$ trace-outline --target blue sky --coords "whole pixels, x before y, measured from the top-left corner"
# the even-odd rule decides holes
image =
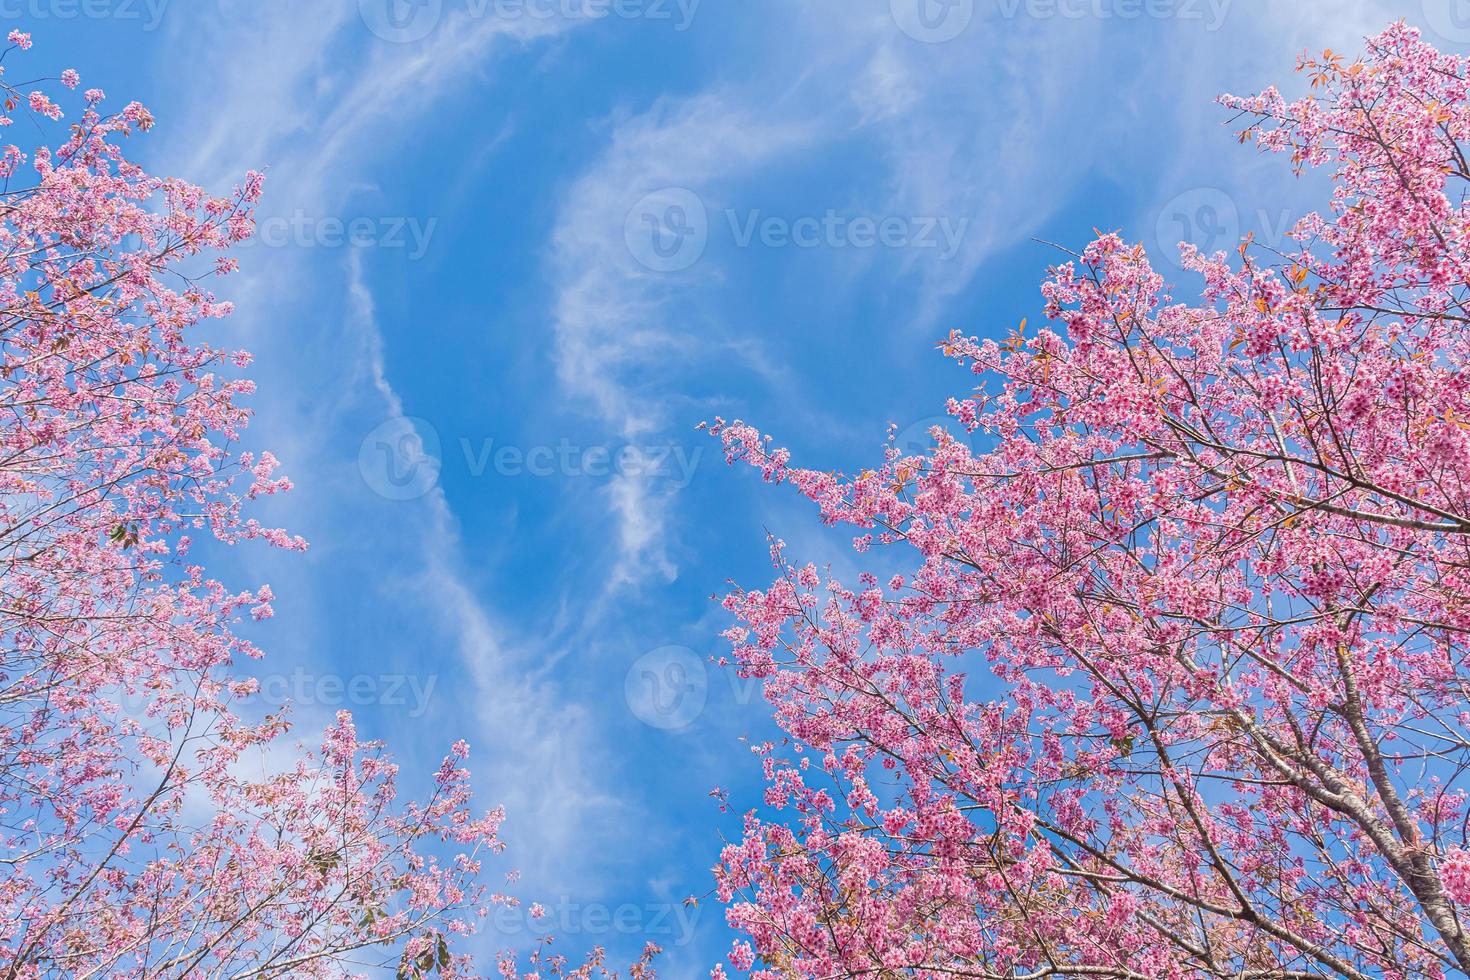
[[[427,771],[456,737],[469,738],[482,799],[508,805],[511,859],[570,947],[636,948],[644,933],[665,946],[664,976],[701,977],[730,941],[717,906],[682,909],[680,898],[707,892],[721,833],[739,829],[705,794],[728,787],[737,811],[759,802],[759,768],[740,738],[770,733],[758,690],[705,666],[725,622],[711,595],[769,578],[766,531],[786,539],[796,557],[852,568],[845,535],[823,531],[796,498],[728,467],[694,425],[717,414],[754,421],[812,466],[853,470],[879,455],[889,423],[914,442],[968,377],[933,350],[948,329],[995,335],[1038,313],[1038,282],[1056,253],[1035,238],[1080,247],[1095,228],[1120,229],[1164,257],[1181,237],[1222,248],[1249,229],[1268,242],[1314,202],[1314,185],[1234,142],[1213,96],[1276,84],[1295,91],[1294,58],[1304,48],[1353,50],[1362,36],[1403,15],[1448,48],[1470,40],[1470,3],[1238,0],[3,0],[0,11],[35,35],[37,74],[73,66],[115,101],[143,100],[161,122],[132,152],[155,169],[225,190],[249,167],[269,170],[260,234],[226,291],[239,310],[217,339],[257,354],[254,444],[275,450],[298,487],[268,513],[313,543],[306,557],[246,548],[221,557],[218,571],[239,586],[270,582],[278,615],[258,630],[268,697],[293,697],[305,733],[346,705],[413,770]],[[502,920],[486,946],[525,945],[525,927]]]

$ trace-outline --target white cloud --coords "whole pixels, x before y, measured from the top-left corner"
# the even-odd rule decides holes
[[[906,322],[893,324],[930,340],[951,327],[944,313],[992,255],[1031,236],[1099,171],[1137,187],[1152,181],[1164,198],[1189,187],[1256,174],[1261,164],[1246,149],[1234,153],[1213,98],[1221,77],[1257,78],[1262,86],[1289,74],[1297,51],[1306,45],[1350,47],[1394,17],[1390,4],[1329,0],[1323,4],[1225,3],[1142,24],[1093,15],[1031,16],[1021,4],[981,4],[964,34],[947,43],[923,44],[896,27],[888,0],[830,0],[754,15],[766,28],[754,56],[713,60],[706,88],[612,120],[607,148],[571,186],[552,236],[550,266],[559,376],[566,396],[625,439],[666,431],[675,402],[668,393],[689,360],[724,359],[772,380],[778,376],[760,342],[723,320],[718,291],[732,275],[715,243],[728,201],[750,205],[750,193],[842,145],[877,156],[887,177],[856,205],[877,214],[946,220],[964,231],[952,260],[919,249],[833,252],[830,265],[839,284],[869,279],[900,285],[915,297]],[[627,478],[611,487],[604,503],[620,529],[611,578],[614,587],[673,574],[670,516],[674,491],[650,479]],[[629,210],[645,193],[693,191],[707,213],[709,246],[698,262],[653,269],[630,251],[624,237]],[[1126,39],[1150,37],[1149,58]],[[1141,114],[1125,126],[1130,104]]]
[[[423,612],[435,617],[434,634],[452,636],[477,691],[478,748],[473,765],[480,786],[508,807],[508,834],[523,846],[512,858],[532,886],[566,874],[567,857],[587,854],[598,843],[590,828],[613,825],[623,806],[596,770],[601,752],[591,718],[577,705],[560,699],[555,685],[537,679],[538,665],[529,651],[509,649],[491,613],[464,582],[456,519],[441,488],[434,486],[396,532],[418,541],[417,569],[410,585]],[[403,404],[387,380],[372,301],[354,252],[348,281],[357,325],[371,339],[370,373],[391,417],[403,417]]]
[[[717,202],[722,185],[807,142],[814,132],[810,122],[783,118],[767,123],[716,90],[690,99],[665,101],[615,127],[606,153],[573,185],[562,208],[553,237],[552,274],[556,290],[553,309],[559,379],[573,402],[591,410],[616,436],[634,440],[660,431],[667,424],[665,398],[644,388],[640,381],[659,377],[669,364],[705,356],[707,338],[696,337],[673,321],[669,305],[685,281],[698,281],[705,273],[697,263],[682,282],[639,263],[626,236],[630,211],[645,195],[674,188],[691,191],[701,199],[692,206],[706,211]],[[619,526],[617,556],[609,579],[613,588],[642,579],[652,570],[671,580],[676,570],[666,550],[667,514],[675,490],[665,479],[624,474],[610,484],[606,501]]]
[[[536,656],[507,643],[495,615],[467,584],[457,520],[440,488],[411,503],[377,501],[357,479],[343,479],[342,435],[405,416],[405,407],[392,382],[368,276],[357,251],[292,249],[250,247],[226,290],[238,307],[230,329],[244,332],[257,360],[258,414],[251,439],[278,452],[299,487],[281,503],[284,522],[326,529],[328,538],[367,537],[392,543],[395,556],[378,573],[395,581],[401,617],[421,618],[424,644],[448,638],[474,685],[477,729],[404,732],[389,746],[399,754],[439,752],[463,733],[476,747],[473,765],[485,805],[506,802],[513,861],[526,873],[524,890],[569,886],[597,839],[586,828],[610,824],[618,809],[597,768],[601,750],[584,711],[560,701],[555,686],[538,678]],[[401,45],[372,39],[350,4],[260,6],[232,21],[173,19],[177,42],[207,50],[214,62],[210,99],[189,100],[166,128],[166,170],[212,186],[227,186],[247,169],[269,166],[264,213],[329,215],[369,181],[370,163],[394,149],[466,73],[481,72],[500,46],[526,44],[578,25],[579,21],[450,17],[422,43]],[[279,321],[276,310],[334,309],[321,298],[344,296],[341,320]],[[299,633],[331,632],[331,624],[297,624]],[[375,651],[364,651],[354,670],[370,664]]]
[[[707,305],[708,290],[726,280],[717,253],[661,267],[659,257],[642,254],[646,241],[629,248],[629,213],[646,194],[658,194],[651,218],[658,222],[675,195],[693,192],[713,249],[718,235],[731,236],[722,210],[747,187],[845,142],[873,149],[888,168],[887,184],[865,206],[871,213],[941,221],[961,231],[952,260],[932,254],[844,256],[833,263],[854,262],[849,274],[896,280],[918,272],[920,284],[912,321],[931,332],[946,300],[965,286],[991,250],[1025,235],[1063,200],[1069,161],[1051,154],[1037,121],[1084,115],[1068,86],[1086,74],[1095,26],[1073,28],[1063,44],[1030,26],[1002,38],[978,34],[984,57],[961,44],[923,45],[901,34],[887,13],[888,2],[835,1],[792,10],[789,18],[768,18],[770,47],[741,79],[721,78],[693,96],[661,100],[646,111],[616,121],[606,150],[571,187],[552,238],[551,274],[560,381],[567,396],[625,439],[665,430],[673,368],[701,358],[729,360],[769,379],[778,377],[760,346]],[[671,578],[669,517],[674,490],[654,479],[627,478],[611,487],[606,506],[621,528],[610,581],[615,589],[655,573]],[[1035,64],[1043,55],[1060,70],[1029,75],[1015,66]]]
[[[1096,168],[1133,184],[1143,172],[1170,188],[1222,153],[1249,161],[1249,150],[1233,150],[1210,99],[1219,76],[1284,80],[1300,47],[1350,46],[1394,16],[1390,3],[1234,4],[1225,30],[1213,35],[1185,25],[1165,25],[1159,47],[1143,53],[1098,19],[980,20],[948,44],[921,44],[895,28],[887,0],[819,0],[805,5],[767,5],[755,28],[697,63],[708,73],[704,87],[610,119],[606,146],[568,186],[549,245],[550,313],[561,392],[617,438],[636,442],[685,429],[671,377],[691,361],[742,367],[775,387],[797,388],[804,373],[774,361],[759,335],[731,322],[713,298],[733,273],[718,247],[681,272],[659,272],[639,262],[624,239],[630,210],[643,195],[673,187],[695,192],[711,219],[797,172],[826,194],[820,168],[831,155],[860,152],[879,174],[858,189],[863,199],[817,202],[885,214],[968,220],[960,252],[950,263],[892,251],[831,255],[829,283],[866,278],[913,300],[905,323],[922,341],[951,326],[943,317],[991,256],[1034,232]],[[566,872],[621,805],[607,792],[595,714],[562,702],[543,674],[566,650],[524,652],[469,584],[456,517],[441,492],[389,509],[343,499],[340,459],[315,461],[341,432],[406,413],[392,381],[365,268],[290,251],[250,254],[246,272],[229,287],[251,347],[274,351],[275,374],[261,378],[260,442],[279,449],[302,488],[294,496],[302,521],[333,527],[342,508],[413,557],[403,577],[403,616],[421,618],[452,643],[474,682],[491,787],[510,792],[511,835]],[[201,83],[186,58],[161,63],[190,102],[162,125],[172,150],[166,171],[225,187],[247,168],[269,165],[268,209],[330,214],[352,190],[370,185],[370,162],[398,152],[464,77],[487,70],[499,50],[540,43],[577,25],[569,20],[501,20],[453,14],[421,43],[397,45],[372,39],[349,3],[235,4],[236,15],[211,29],[206,18],[172,17],[176,44],[197,47],[212,69]],[[601,502],[616,530],[606,581],[616,590],[677,575],[675,490],[668,481],[626,474],[609,481]],[[341,322],[273,322],[269,309],[315,309],[305,300],[326,294],[350,300]],[[580,598],[552,635],[588,629],[616,606],[605,596]],[[481,152],[501,123],[465,120],[466,154]]]

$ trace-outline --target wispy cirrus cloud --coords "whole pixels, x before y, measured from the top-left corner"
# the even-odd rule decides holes
[[[1396,15],[1389,3],[1301,5],[1229,3],[1156,5],[1149,15],[1111,4],[934,3],[929,0],[836,0],[793,7],[752,3],[751,19],[762,24],[757,57],[713,60],[706,87],[614,120],[605,150],[571,186],[552,237],[550,268],[560,379],[568,399],[622,435],[658,432],[698,397],[672,381],[691,360],[720,358],[775,380],[764,345],[725,313],[723,289],[745,256],[714,245],[730,203],[758,211],[764,187],[829,163],[825,153],[851,152],[856,166],[879,166],[882,176],[840,202],[872,214],[942,221],[961,231],[953,251],[832,249],[828,273],[837,284],[884,282],[907,303],[907,321],[893,324],[932,337],[955,325],[943,319],[989,258],[1037,233],[1088,179],[1100,174],[1173,193],[1216,178],[1200,162],[1217,160],[1229,142],[1211,99],[1222,76],[1281,78],[1299,46],[1324,38],[1346,48]],[[675,576],[674,490],[633,476],[610,488],[604,503],[619,528],[612,587]],[[670,250],[692,233],[701,253],[696,263],[648,261],[646,240],[629,247],[628,236],[652,233]],[[1112,118],[1132,104],[1142,115],[1131,129],[1099,126],[1098,101],[1110,102]],[[1138,60],[1133,37],[1149,37],[1158,57]],[[679,228],[675,217],[698,208],[697,228]],[[1248,153],[1223,166],[1251,169]],[[649,233],[628,223],[639,218],[655,230]]]
[[[670,220],[666,207],[685,207],[702,213],[690,219],[708,223],[705,201],[717,201],[723,187],[812,139],[815,123],[786,119],[764,122],[717,90],[696,97],[665,101],[615,127],[603,156],[571,185],[552,236],[553,319],[559,381],[575,402],[594,414],[612,433],[630,440],[660,432],[668,425],[666,397],[651,390],[654,378],[667,377],[668,366],[705,357],[722,346],[719,337],[699,337],[678,328],[676,311],[682,291],[719,272],[708,265],[693,269],[686,278],[674,279],[640,259],[638,248],[646,235],[662,236],[660,229],[644,230],[638,222]],[[676,489],[665,480],[623,472],[610,483],[605,499],[618,524],[618,544],[609,583],[613,589],[642,580],[651,570],[670,580],[677,572],[665,546],[668,533],[667,512]]]
[[[749,698],[686,736],[644,732],[619,695],[629,661],[661,643],[712,643],[723,617],[685,586],[724,571],[731,552],[704,552],[691,576],[689,540],[731,544],[710,530],[732,521],[726,497],[627,466],[576,484],[486,481],[390,503],[372,494],[356,464],[363,434],[415,415],[415,395],[487,348],[507,359],[458,374],[471,421],[501,441],[516,425],[480,404],[473,384],[550,396],[529,440],[563,436],[563,405],[580,412],[584,447],[686,442],[690,422],[745,404],[842,449],[893,394],[856,381],[855,365],[884,358],[894,337],[917,348],[953,327],[986,332],[995,306],[1035,299],[1034,279],[996,285],[992,271],[1058,215],[1076,244],[1109,213],[1147,212],[1180,188],[1254,177],[1255,158],[1232,147],[1209,97],[1284,79],[1298,47],[1348,46],[1395,15],[1390,4],[1228,2],[1223,22],[1106,17],[1124,4],[1029,5],[1025,0],[825,0],[706,5],[685,33],[567,17],[495,17],[493,3],[401,3],[401,8],[438,10],[432,28],[410,43],[392,43],[363,24],[360,4],[224,3],[174,8],[159,72],[174,72],[178,111],[161,111],[171,171],[226,187],[248,167],[269,166],[267,214],[340,214],[360,198],[430,200],[444,226],[455,224],[451,201],[493,198],[512,235],[481,214],[464,217],[454,262],[413,274],[352,250],[256,249],[227,289],[258,360],[261,408],[254,439],[279,451],[299,485],[280,516],[315,540],[311,556],[269,567],[270,575],[295,575],[266,644],[356,667],[395,659],[414,671],[443,671],[434,710],[392,736],[421,762],[467,728],[476,734],[475,768],[492,796],[506,795],[513,851],[529,859],[528,890],[569,889],[611,866],[661,897],[706,826],[672,825],[680,801],[653,797],[681,780],[725,783],[744,755],[710,737],[761,714]],[[821,221],[827,216],[950,222],[955,248],[762,245],[759,220]],[[506,342],[475,346],[423,321],[448,310],[474,329],[508,323]],[[894,11],[971,9],[971,17],[944,41]],[[792,339],[830,306],[834,323],[871,304],[887,322]],[[488,599],[486,566],[506,563],[535,583]],[[501,153],[520,153],[522,172],[485,192]],[[496,98],[497,72],[513,73],[523,101],[509,109]],[[507,275],[503,250],[544,257],[541,282],[520,262]],[[541,317],[484,308],[514,292]],[[830,541],[794,531],[794,550],[818,555]],[[671,975],[695,976],[698,956],[679,950]],[[424,146],[425,174],[393,165]],[[916,379],[895,367],[886,373],[899,394]],[[196,52],[212,69],[200,77],[178,51]],[[786,497],[766,496],[759,507],[800,506]],[[516,513],[542,505],[539,527]],[[758,527],[771,511],[736,516]]]
[[[729,246],[746,247],[765,210],[762,195],[779,175],[827,166],[826,155],[846,146],[872,156],[887,176],[857,198],[814,199],[796,221],[821,222],[837,203],[907,222],[905,229],[942,227],[954,240],[948,249],[833,249],[833,275],[905,284],[913,322],[931,330],[947,299],[964,288],[992,250],[1025,235],[1061,202],[1068,176],[1030,120],[1086,111],[1070,103],[1068,86],[1086,75],[1096,25],[1080,25],[1062,45],[1030,24],[1008,37],[981,37],[988,56],[977,59],[968,46],[921,44],[898,27],[887,0],[760,8],[755,14],[768,27],[761,59],[740,75],[719,71],[704,89],[615,121],[603,152],[572,184],[551,237],[550,269],[560,382],[569,399],[623,437],[666,431],[673,409],[700,401],[676,380],[693,363],[721,360],[780,383],[759,337],[723,315],[720,294],[740,258]],[[609,588],[674,577],[675,490],[658,479],[624,475],[609,488],[605,503],[618,528]],[[1022,84],[1014,65],[1032,63],[1043,49],[1066,70]]]
[[[345,586],[392,591],[397,644],[422,644],[418,670],[466,673],[473,686],[468,717],[431,723],[438,711],[394,737],[398,754],[428,756],[403,760],[421,768],[463,731],[476,743],[476,779],[492,802],[504,801],[512,815],[507,830],[529,890],[566,888],[590,862],[569,859],[599,846],[589,827],[615,825],[619,806],[597,765],[603,751],[583,712],[540,672],[541,654],[510,639],[497,610],[470,585],[457,516],[438,486],[413,501],[384,501],[356,473],[357,443],[364,433],[410,415],[394,383],[368,270],[359,251],[254,247],[245,251],[241,271],[226,285],[238,311],[232,323],[257,355],[256,379],[262,396],[252,437],[285,459],[298,489],[283,500],[278,518],[293,527],[308,526],[330,552],[308,573],[270,563],[270,574],[301,575],[300,589],[323,600],[321,574]],[[280,5],[170,19],[175,42],[210,52],[216,99],[184,99],[165,130],[167,171],[225,187],[249,168],[269,168],[264,214],[339,214],[350,195],[374,187],[374,165],[414,130],[465,77],[489,71],[498,57],[582,26],[581,19],[489,18],[450,11],[438,29],[414,44],[395,44],[371,34],[355,5]],[[361,671],[384,651],[367,651],[349,664],[336,650],[318,669]],[[296,622],[298,632],[329,635],[332,624]],[[364,567],[352,554],[372,553],[377,561]],[[321,311],[313,323],[299,319],[307,308]],[[326,616],[302,602],[298,615]]]

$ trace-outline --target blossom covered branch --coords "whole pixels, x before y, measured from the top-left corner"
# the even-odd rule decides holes
[[[1470,211],[1465,206],[1470,67],[1396,24],[1351,61],[1331,52],[1301,62],[1313,93],[1290,102],[1275,91],[1220,100],[1245,121],[1240,139],[1332,175],[1329,207],[1298,222],[1286,250],[1207,255],[1184,245],[1184,267],[1204,280],[1198,300],[1176,300],[1141,248],[1106,234],[1053,271],[1042,289],[1049,326],[997,342],[952,334],[943,349],[982,379],[978,393],[949,403],[984,451],[936,430],[933,450],[917,456],[895,450],[853,479],[798,467],[767,437],[739,421],[711,425],[729,453],[814,500],[825,522],[858,527],[858,551],[885,546],[907,571],[846,584],[773,550],[780,577],[767,589],[731,593],[733,660],[743,674],[761,678],[787,740],[763,747],[768,806],[790,814],[783,821],[751,815],[717,867],[718,891],[740,931],[730,965],[759,977],[1437,978],[1470,974],[1466,780],[1470,762],[1470,331]]]
[[[231,663],[261,654],[234,631],[241,618],[271,616],[271,590],[230,591],[189,556],[195,537],[304,550],[305,541],[248,517],[251,502],[290,489],[271,454],[234,451],[248,418],[248,354],[218,350],[197,338],[201,322],[231,312],[204,284],[237,268],[226,251],[249,236],[263,176],[251,172],[231,194],[219,198],[177,179],[151,176],[123,155],[123,141],[152,128],[152,116],[138,103],[106,113],[104,92],[87,90],[65,141],[27,153],[10,144],[0,159],[0,977],[338,977],[382,967],[402,978],[475,976],[475,958],[463,943],[489,905],[516,901],[482,886],[482,861],[500,852],[501,811],[472,812],[464,742],[455,744],[423,801],[399,799],[396,766],[341,712],[316,751],[292,755],[282,713],[247,722],[234,709],[255,683],[233,679]],[[5,113],[26,112],[43,128],[64,116],[42,82],[16,85],[0,74]],[[500,976],[604,976],[600,953],[575,970],[552,954],[538,954],[524,975],[506,955],[495,964]],[[14,30],[4,59],[30,48],[29,36]],[[269,751],[277,775],[251,777]],[[80,81],[70,69],[58,81],[68,91]]]

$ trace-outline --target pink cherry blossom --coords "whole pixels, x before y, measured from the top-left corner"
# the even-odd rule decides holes
[[[786,739],[760,747],[769,817],[751,811],[716,867],[717,893],[756,959],[737,943],[729,966],[758,978],[865,976],[1195,978],[1440,978],[1470,973],[1470,942],[1460,905],[1470,899],[1463,782],[1470,765],[1470,307],[1470,61],[1436,51],[1400,22],[1369,41],[1358,59],[1329,52],[1300,62],[1310,95],[1223,97],[1243,141],[1331,177],[1331,197],[1294,228],[1288,248],[1182,253],[1194,298],[1168,284],[1141,247],[1107,233],[1057,265],[1042,286],[1043,320],[994,341],[953,333],[942,347],[978,384],[948,406],[972,441],[936,428],[927,453],[893,449],[852,476],[799,467],[769,437],[739,420],[709,426],[729,455],[812,500],[825,524],[851,526],[875,570],[849,582],[811,568],[774,541],[775,581],[726,596],[733,659],[742,675],[760,679]]]
[[[342,712],[311,748],[292,745],[283,712],[247,722],[235,703],[258,685],[232,676],[235,661],[264,655],[235,630],[241,619],[272,616],[271,588],[230,589],[189,556],[197,539],[305,550],[305,540],[249,516],[257,500],[291,489],[273,454],[234,451],[250,418],[249,355],[217,349],[200,338],[199,323],[231,312],[210,290],[211,279],[235,270],[223,253],[248,235],[264,179],[252,171],[229,193],[216,195],[177,179],[154,177],[126,157],[123,145],[153,124],[151,113],[137,102],[106,116],[93,89],[55,146],[5,150],[6,204],[0,222],[0,734],[0,976],[17,980],[41,977],[342,977],[381,967],[402,977],[479,975],[465,941],[491,906],[516,900],[486,891],[480,877],[501,852],[502,810],[472,807],[465,741],[456,741],[421,799],[400,795],[397,765]],[[27,107],[43,133],[62,111],[49,94],[2,86],[9,106]],[[535,976],[602,977],[601,954],[564,974],[555,954],[537,950]],[[630,975],[651,978],[650,949]],[[29,37],[12,30],[10,43],[29,48]]]

